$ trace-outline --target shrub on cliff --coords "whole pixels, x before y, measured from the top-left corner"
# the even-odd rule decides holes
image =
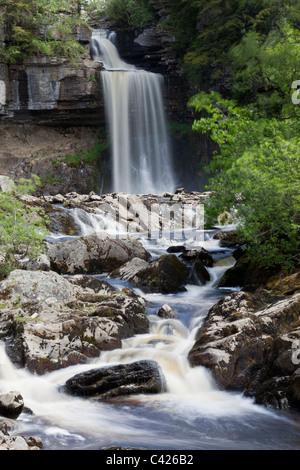
[[[41,54],[48,56],[53,56],[66,57],[75,62],[80,55],[85,52],[84,48],[74,38],[74,28],[83,24],[80,14],[81,3],[85,3],[78,0],[72,0],[68,1],[64,0],[20,0],[16,2],[13,0],[3,0],[0,4],[0,26],[4,32],[4,36],[0,45],[0,61],[7,63],[16,63],[21,60],[30,55]]]
[[[9,272],[18,267],[20,260],[26,258],[35,259],[43,250],[43,243],[46,232],[47,234],[46,225],[47,219],[41,209],[24,204],[21,199],[22,195],[32,192],[38,182],[35,176],[33,181],[23,179],[16,182],[9,192],[0,192],[0,279],[8,275]]]

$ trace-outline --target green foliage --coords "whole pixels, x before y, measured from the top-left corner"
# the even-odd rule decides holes
[[[167,21],[161,24],[161,28],[166,28],[173,33],[177,40],[173,45],[178,53],[187,76],[192,83],[200,89],[211,89],[217,86],[230,98],[232,80],[235,80],[235,97],[243,99],[250,98],[267,85],[270,90],[274,78],[274,88],[280,87],[276,80],[268,71],[268,61],[273,71],[276,61],[282,72],[287,62],[290,70],[295,57],[294,72],[299,69],[299,53],[298,49],[299,39],[295,35],[295,30],[300,28],[300,8],[299,0],[238,0],[163,0],[169,13]],[[263,64],[259,63],[262,57]],[[261,65],[264,69],[262,74]]]
[[[0,25],[4,30],[4,46],[0,47],[0,60],[5,63],[15,63],[30,55],[41,54],[49,56],[59,55],[68,57],[71,61],[76,62],[81,54],[84,53],[84,48],[74,39],[73,35],[74,27],[82,25],[88,26],[83,21],[80,15],[81,2],[77,0],[68,1],[64,0],[60,1],[56,0],[19,0],[16,2],[13,0],[1,0],[0,5]]]
[[[82,164],[84,163],[90,165],[94,165],[95,162],[103,152],[104,151],[109,147],[109,142],[104,142],[106,143],[97,144],[91,148],[85,151],[81,151],[73,155],[68,155],[62,160],[70,166],[77,167],[77,168]]]
[[[33,175],[33,180],[29,180],[21,179],[17,181],[9,192],[0,192],[0,277],[5,277],[12,270],[19,266],[19,259],[29,258],[34,259],[43,251],[43,243],[45,235],[47,232],[46,227],[47,219],[41,209],[29,206],[22,202],[21,196],[33,192],[36,187],[40,183],[38,178]]]
[[[191,100],[190,104],[201,116],[194,123],[194,130],[204,133],[210,133],[211,137],[219,146],[220,151],[215,156],[210,166],[214,174],[208,187],[215,192],[206,207],[207,223],[214,223],[219,215],[225,211],[230,212],[236,221],[241,239],[248,245],[249,256],[254,256],[266,267],[277,265],[285,269],[291,269],[299,264],[300,233],[300,177],[299,173],[300,163],[300,122],[293,118],[281,120],[274,118],[261,117],[252,107],[239,107],[232,101],[222,99],[218,93],[207,94],[202,93]]]
[[[255,102],[261,111],[264,110],[264,115],[274,115],[287,117],[295,114],[297,110],[293,105],[290,98],[291,86],[294,80],[298,78],[297,71],[300,70],[300,31],[285,19],[281,19],[278,23],[276,28],[270,31],[268,35],[264,37],[255,32],[251,32],[247,33],[239,44],[232,48],[231,55],[235,70],[233,85],[233,97],[246,104],[250,102]]]
[[[116,23],[116,24],[124,29],[131,28],[144,28],[152,22],[154,18],[154,13],[149,0],[106,0],[107,8],[107,13],[108,17]]]

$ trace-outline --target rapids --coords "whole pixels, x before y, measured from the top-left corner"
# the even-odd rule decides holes
[[[147,301],[150,326],[148,333],[123,340],[122,348],[112,351],[105,351],[85,365],[77,365],[39,376],[34,375],[23,369],[17,369],[10,361],[2,344],[0,350],[0,393],[18,389],[24,398],[25,406],[31,409],[33,414],[22,413],[15,422],[13,433],[27,436],[36,435],[42,437],[45,450],[98,449],[102,447],[117,446],[148,449],[189,450],[203,449],[208,450],[249,449],[300,449],[300,428],[299,417],[288,411],[274,411],[258,405],[240,393],[227,392],[219,390],[209,371],[202,367],[191,367],[186,356],[194,342],[196,333],[211,306],[229,291],[216,288],[217,280],[227,268],[235,262],[227,251],[223,251],[207,232],[204,242],[197,242],[211,251],[219,250],[219,259],[213,268],[209,268],[212,280],[205,285],[188,285],[186,292],[166,295],[154,294],[143,295]],[[101,367],[109,364],[128,363],[141,359],[151,359],[157,361],[166,379],[166,390],[158,395],[141,395],[100,402],[70,396],[58,391],[67,379],[78,373],[96,367]],[[155,256],[165,252],[170,240],[145,241],[145,247]],[[166,303],[176,312],[177,319],[162,319],[156,315],[157,308]],[[120,289],[129,284],[120,279],[106,279]],[[94,230],[89,224],[88,232]],[[107,278],[102,274],[98,275],[102,278]]]

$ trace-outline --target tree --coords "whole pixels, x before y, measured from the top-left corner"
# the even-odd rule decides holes
[[[222,99],[218,93],[207,94],[202,93],[192,98],[190,105],[203,116],[194,121],[193,128],[197,131],[210,134],[211,138],[218,144],[219,148],[209,167],[214,176],[210,179],[209,189],[215,192],[208,202],[206,208],[206,222],[210,224],[215,223],[220,213],[231,214],[238,227],[240,238],[248,247],[248,254],[258,259],[265,267],[278,266],[285,269],[292,269],[299,264],[300,240],[299,232],[300,226],[300,177],[299,173],[300,163],[300,122],[294,118],[282,120],[260,117],[252,107],[240,107],[233,101]]]
[[[6,192],[0,192],[0,277],[5,277],[12,270],[18,267],[20,260],[26,258],[35,259],[38,255],[42,253],[44,247],[43,243],[47,230],[46,226],[47,220],[43,211],[39,208],[32,207],[22,202],[22,196],[33,191],[39,182],[38,177],[33,177],[33,180],[22,179],[16,182],[10,190]]]
[[[154,17],[152,8],[149,0],[106,0],[106,9],[108,17],[114,21],[118,25],[124,29],[133,28],[142,28],[146,26],[153,21]]]

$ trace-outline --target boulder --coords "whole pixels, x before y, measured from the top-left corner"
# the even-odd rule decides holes
[[[214,263],[214,261],[212,255],[206,250],[202,247],[196,247],[198,248],[189,249],[185,249],[183,253],[180,256],[180,258],[187,262],[191,262],[194,263],[198,261],[202,262],[204,266],[208,267],[212,267]]]
[[[262,287],[266,287],[272,281],[286,276],[286,273],[283,273],[281,266],[275,265],[271,267],[267,267],[262,264],[260,259],[256,259],[254,258],[250,259],[248,254],[243,252],[243,254],[238,254],[237,259],[235,253],[233,255],[237,260],[234,266],[227,270],[223,275],[219,282],[218,287],[241,287],[245,290],[249,290],[253,291]]]
[[[93,369],[76,375],[67,381],[64,387],[64,391],[75,396],[92,397],[99,400],[112,398],[124,395],[128,395],[146,393],[150,394],[161,393],[164,388],[164,381],[158,364],[154,361],[148,361],[144,360],[128,364],[122,364]]]
[[[0,450],[7,450],[20,451],[29,450],[28,445],[24,437],[20,436],[5,436],[0,446]]]
[[[97,233],[73,240],[69,240],[58,244],[47,244],[47,255],[49,256],[52,270],[62,274],[80,274],[109,272],[119,267],[134,257],[138,257],[146,260],[149,259],[149,255],[140,242],[133,238],[127,239],[114,238],[103,232],[104,233]]]
[[[11,429],[11,420],[4,420],[0,419],[0,450],[40,450],[43,446],[43,442],[40,437],[32,436],[27,437],[16,435],[10,435],[7,428]]]
[[[48,215],[49,217],[49,231],[53,234],[65,235],[72,236],[80,236],[80,227],[76,223],[74,219],[70,213],[66,211],[62,210],[57,210],[52,212]]]
[[[24,402],[22,397],[20,393],[12,391],[4,394],[0,394],[0,415],[7,418],[13,419],[17,419],[19,415],[20,415],[22,411],[24,406]]]
[[[138,287],[145,293],[165,293],[163,294],[180,292],[185,290],[184,284],[187,283],[189,272],[185,264],[174,254],[169,254],[167,255],[163,255],[149,262],[135,258],[131,261],[125,264],[119,269],[113,271],[110,275],[113,277],[119,277],[122,279],[129,280],[132,285]]]
[[[92,357],[98,357],[103,350],[110,350],[120,347],[122,339],[141,333],[148,333],[149,325],[145,308],[145,301],[128,289],[119,292],[107,283],[91,276],[77,276],[69,280],[52,271],[47,272],[15,270],[0,285],[1,312],[0,323],[0,338],[6,342],[6,351],[10,358],[16,365],[27,368],[31,371],[40,374],[68,366],[86,362]]]
[[[213,237],[213,239],[220,240],[220,246],[225,247],[230,247],[230,248],[240,244],[241,243],[236,230],[231,230],[227,231],[218,231]]]
[[[299,367],[300,333],[299,313],[300,309],[300,294],[296,294],[283,298],[274,297],[262,291],[253,293],[240,291],[225,297],[212,307],[199,331],[194,345],[189,354],[189,358],[192,365],[202,365],[208,367],[212,372],[219,386],[225,389],[244,391],[246,395],[256,397],[256,401],[274,407],[299,406],[300,402],[299,379],[300,371]]]
[[[165,304],[159,308],[157,312],[157,315],[162,318],[176,318],[175,312],[174,311],[169,305]]]
[[[32,270],[49,271],[50,269],[50,261],[48,257],[44,254],[43,253],[39,255],[37,259],[31,259],[22,263],[22,268],[28,270]]]

